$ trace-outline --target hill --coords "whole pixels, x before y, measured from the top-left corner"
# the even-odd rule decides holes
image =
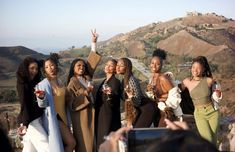
[[[160,48],[166,50],[168,55],[164,68],[165,71],[171,70],[177,79],[181,80],[187,76],[191,76],[188,70],[193,57],[200,55],[203,55],[207,57],[210,63],[215,78],[221,82],[223,88],[225,103],[234,103],[235,93],[234,95],[235,78],[234,80],[235,72],[235,20],[213,13],[202,14],[197,12],[188,12],[185,17],[176,18],[165,22],[156,22],[133,30],[127,33],[121,33],[107,40],[98,43],[98,51],[104,56],[125,57],[127,56],[136,58],[140,60],[148,66],[152,53],[156,48]],[[71,50],[64,51],[62,54],[72,57],[76,51],[76,56],[83,56],[90,50],[89,47],[84,47],[80,49],[78,48]],[[180,65],[187,65],[184,69],[180,69]],[[71,55],[69,55],[71,51]]]
[[[18,66],[25,57],[30,56],[40,59],[45,58],[46,56],[33,50],[27,48],[22,46],[17,46],[13,47],[0,47],[0,76],[1,86],[10,85],[12,84],[12,81],[15,77],[15,73]],[[10,81],[7,81],[8,80]]]
[[[177,79],[181,80],[191,74],[188,70],[192,58],[199,55],[205,55],[209,60],[215,78],[219,80],[225,90],[224,95],[226,102],[232,102],[235,97],[234,93],[235,79],[234,80],[235,70],[235,21],[214,13],[209,13],[203,14],[195,12],[188,12],[185,17],[177,18],[164,22],[156,22],[136,29],[127,33],[121,33],[107,40],[98,43],[98,51],[105,57],[112,56],[117,58],[126,56],[136,58],[140,60],[148,66],[153,50],[157,48],[161,48],[167,51],[168,55],[163,71],[172,71]],[[6,86],[14,86],[14,78],[16,69],[18,65],[26,55],[31,55],[37,58],[44,58],[44,55],[21,46],[16,47],[0,47],[0,77],[3,81],[1,81],[1,87]],[[73,58],[78,57],[86,57],[91,49],[88,45],[81,48],[72,48],[68,50],[61,51],[60,54],[63,58],[62,62],[63,68],[62,72],[65,79],[69,66]],[[102,61],[95,75],[96,79],[102,76],[102,65],[104,61]],[[181,65],[188,65],[183,69],[181,69]]]

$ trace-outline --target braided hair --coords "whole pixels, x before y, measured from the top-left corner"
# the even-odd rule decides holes
[[[121,58],[120,61],[121,59],[124,63],[124,65],[126,68],[124,75],[124,88],[127,84],[128,85],[129,80],[132,75],[133,75],[132,70],[132,62],[127,58]]]
[[[203,68],[202,77],[211,77],[212,78],[213,77],[212,74],[209,64],[206,57],[204,56],[199,56],[195,58],[194,57],[192,64],[196,62],[200,64],[200,66],[201,64]]]

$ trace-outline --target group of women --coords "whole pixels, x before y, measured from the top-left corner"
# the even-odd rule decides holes
[[[180,101],[177,95],[177,90],[172,93],[175,87],[169,77],[161,72],[163,61],[166,57],[166,53],[158,49],[154,52],[150,64],[152,75],[146,89],[147,92],[151,92],[153,96],[147,96],[142,92],[139,81],[132,73],[132,62],[127,58],[121,58],[117,60],[111,58],[105,63],[104,70],[106,76],[96,88],[92,83],[92,78],[101,57],[95,50],[95,46],[97,39],[97,34],[92,31],[92,46],[91,51],[86,61],[80,58],[78,58],[72,61],[67,81],[67,85],[65,85],[58,79],[59,65],[59,58],[57,54],[51,54],[49,58],[43,61],[42,70],[45,78],[41,80],[40,64],[37,60],[30,57],[25,58],[19,67],[17,73],[17,88],[21,106],[21,110],[18,119],[21,125],[18,130],[19,134],[23,135],[24,146],[23,151],[58,151],[68,151],[87,152],[98,151],[99,146],[104,140],[104,136],[108,135],[110,131],[115,131],[121,127],[120,105],[122,99],[125,103],[126,121],[126,125],[136,127],[150,127],[152,123],[157,127],[166,127],[164,120],[169,114],[166,109],[172,109],[177,116]],[[194,115],[199,132],[205,138],[214,143],[216,142],[216,133],[218,128],[219,116],[218,110],[213,107],[211,96],[213,96],[217,102],[222,96],[220,91],[213,92],[212,88],[214,81],[207,61],[205,57],[201,56],[193,59],[192,70],[192,76],[182,81],[181,89],[188,88],[195,107]],[[116,73],[123,76],[122,82],[116,78]]]

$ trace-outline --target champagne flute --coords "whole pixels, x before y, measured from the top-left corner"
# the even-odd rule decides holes
[[[132,95],[130,94],[134,95],[134,91],[133,88],[132,88],[128,85],[126,85],[126,87],[124,89],[126,93],[127,94]]]
[[[154,99],[154,88],[155,90],[153,83],[153,79],[151,78],[150,77],[149,82],[147,86],[147,90],[146,93],[149,98]]]
[[[221,91],[221,86],[219,82],[216,82],[214,91]]]
[[[111,87],[107,85],[109,84],[105,83],[101,86],[103,87],[103,92],[108,95],[106,96],[108,97],[107,100],[111,100],[110,96],[111,92]]]
[[[219,97],[221,94],[221,86],[219,82],[217,80],[214,86],[214,90]]]
[[[88,81],[87,86],[88,89],[93,90],[93,86],[94,87],[91,81]]]

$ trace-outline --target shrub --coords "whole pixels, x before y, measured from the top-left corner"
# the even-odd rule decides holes
[[[0,93],[0,101],[1,103],[6,102],[15,102],[17,98],[16,91],[15,90],[5,89],[6,90],[1,90]]]

